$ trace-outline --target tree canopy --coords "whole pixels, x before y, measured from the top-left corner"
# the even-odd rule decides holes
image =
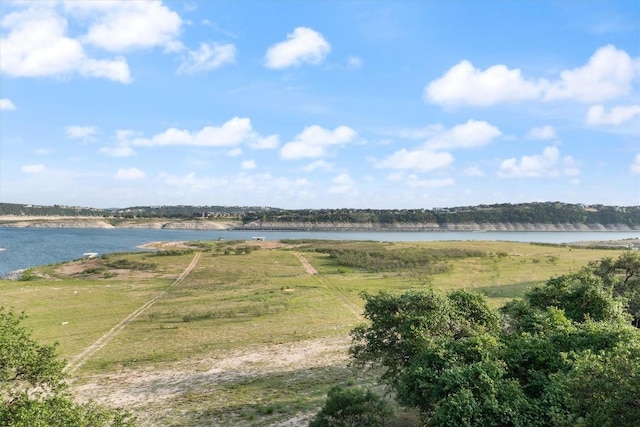
[[[0,307],[0,426],[27,427],[117,427],[134,426],[134,421],[127,413],[103,408],[91,403],[87,404],[76,403],[69,392],[63,371],[64,363],[56,354],[54,346],[40,345],[31,338],[22,324],[25,315],[19,315]]]
[[[616,260],[602,260],[577,273],[553,278],[527,292],[523,298],[512,301],[499,310],[492,309],[482,295],[460,290],[446,295],[431,290],[395,295],[384,293],[366,296],[364,316],[369,322],[352,330],[351,354],[356,365],[382,367],[381,379],[395,395],[400,404],[421,410],[427,426],[629,426],[640,420],[640,330],[632,326],[633,314],[627,295],[637,291],[637,254],[628,253]]]

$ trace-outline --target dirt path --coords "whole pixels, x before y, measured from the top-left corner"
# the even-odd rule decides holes
[[[361,308],[354,304],[351,300],[349,295],[340,289],[327,283],[318,273],[317,271],[302,254],[296,252],[295,255],[300,261],[308,274],[313,276],[327,289],[334,294],[335,297],[359,319],[361,318]]]
[[[310,275],[316,275],[319,273],[315,269],[303,255],[299,253],[294,253],[294,254],[299,260],[303,266],[306,272]]]
[[[70,374],[79,369],[91,356],[104,347],[107,343],[130,323],[138,317],[173,288],[183,281],[186,277],[196,266],[201,256],[198,251],[191,262],[181,274],[163,293],[156,296],[139,308],[130,314],[119,323],[76,356],[65,366],[64,371]]]

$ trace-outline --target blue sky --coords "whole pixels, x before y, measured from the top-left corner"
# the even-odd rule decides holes
[[[541,201],[618,205],[640,205],[640,3],[633,1],[248,1],[1,1],[0,6],[0,202],[112,207],[140,205],[255,205],[288,208],[419,208]]]

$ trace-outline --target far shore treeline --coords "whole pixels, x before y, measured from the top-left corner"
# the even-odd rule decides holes
[[[640,226],[640,206],[616,206],[572,204],[557,202],[534,202],[517,204],[510,203],[446,208],[422,209],[301,209],[293,210],[270,207],[188,206],[184,205],[172,206],[140,206],[124,208],[102,209],[59,205],[47,206],[7,203],[0,203],[0,216],[12,215],[21,216],[64,216],[116,218],[123,218],[226,219],[241,221],[244,225],[262,221],[276,223],[304,222],[311,223],[390,224],[401,224],[430,223],[439,225],[461,223],[525,223],[548,224],[623,224],[633,228]]]

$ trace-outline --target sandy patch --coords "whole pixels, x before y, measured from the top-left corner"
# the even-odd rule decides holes
[[[170,364],[141,368],[124,368],[118,372],[98,375],[82,378],[82,384],[72,385],[73,390],[82,401],[92,400],[115,407],[125,407],[137,413],[142,420],[149,419],[158,411],[171,411],[171,405],[181,396],[209,389],[215,384],[231,384],[266,375],[291,372],[314,368],[340,365],[346,366],[348,362],[348,348],[350,341],[348,336],[309,340],[292,343],[265,345],[243,350],[234,351],[196,360],[186,360]],[[289,426],[306,425],[311,414],[299,414],[285,422],[275,424],[282,427]]]
[[[195,249],[199,249],[195,247],[188,245],[186,241],[158,241],[156,242],[151,242],[141,245],[137,246],[138,248],[143,249],[166,250],[174,250],[178,249],[182,250]]]

